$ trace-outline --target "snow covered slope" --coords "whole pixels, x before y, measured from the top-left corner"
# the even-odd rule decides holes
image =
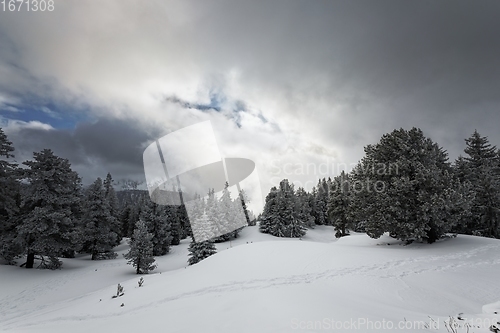
[[[256,226],[244,229],[240,238],[230,243],[218,244],[219,253],[195,265],[186,267],[188,241],[172,248],[172,253],[158,259],[158,273],[143,276],[146,282],[139,288],[134,270],[121,259],[93,262],[86,256],[74,259],[66,259],[62,271],[28,270],[5,266],[0,266],[0,330],[8,332],[220,332],[311,332],[315,331],[360,332],[372,331],[417,332],[447,332],[445,325],[450,316],[459,317],[457,332],[466,332],[465,324],[473,325],[468,332],[487,332],[490,324],[500,320],[500,286],[500,240],[461,235],[432,244],[415,244],[404,246],[388,236],[374,241],[361,233],[335,241],[330,227],[320,227],[309,231],[304,239],[279,239],[258,233]],[[114,299],[118,282],[124,286],[125,295]],[[117,249],[121,253],[126,252],[126,244]]]

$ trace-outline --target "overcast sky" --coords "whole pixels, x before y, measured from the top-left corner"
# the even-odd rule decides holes
[[[320,177],[334,175],[341,166],[355,164],[363,155],[363,147],[396,128],[420,127],[424,133],[447,150],[452,161],[463,151],[465,139],[476,129],[500,146],[500,1],[417,1],[297,0],[234,1],[191,0],[168,1],[56,1],[53,12],[0,12],[0,124],[14,143],[18,162],[30,158],[33,152],[47,147],[69,160],[87,184],[110,171],[115,179],[125,178],[144,179],[142,152],[154,140],[180,128],[211,119],[222,156],[250,158],[255,161],[265,191],[279,179],[286,177],[308,187]]]

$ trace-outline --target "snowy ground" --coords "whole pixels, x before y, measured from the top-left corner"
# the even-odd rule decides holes
[[[258,233],[256,226],[244,229],[239,239],[229,243],[218,244],[219,253],[193,266],[187,266],[187,239],[172,249],[171,254],[156,259],[159,267],[155,274],[145,275],[144,287],[138,288],[139,277],[120,255],[128,250],[126,243],[117,248],[119,259],[93,262],[86,256],[65,260],[62,271],[28,270],[10,266],[0,266],[0,331],[11,332],[204,332],[306,332],[327,331],[348,332],[385,331],[404,332],[452,332],[444,326],[451,316],[464,318],[458,321],[457,332],[467,332],[466,323],[472,325],[468,332],[489,332],[488,326],[500,318],[500,279],[500,240],[461,235],[433,244],[413,244],[405,247],[389,237],[373,240],[361,234],[334,240],[332,228],[322,226],[310,231],[303,239],[279,239]],[[118,282],[124,286],[125,296],[113,299]]]

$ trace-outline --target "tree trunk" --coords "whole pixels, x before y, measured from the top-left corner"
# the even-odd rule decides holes
[[[26,265],[25,267],[28,268],[33,268],[34,264],[35,253],[30,251],[28,251]]]
[[[437,239],[438,240],[440,235],[439,235],[437,230],[436,229],[432,224],[427,232],[427,242],[430,244],[434,243]]]
[[[95,260],[97,259],[96,240],[94,240],[92,248],[92,253],[91,260]]]
[[[500,212],[497,211],[495,214],[495,212],[493,213],[494,225],[493,229],[494,231],[494,235],[492,235],[496,238],[500,238],[498,237],[500,236],[498,232],[499,230],[499,222]]]
[[[65,258],[75,258],[75,251],[72,249],[68,249],[70,250],[66,250],[62,252],[62,257]]]

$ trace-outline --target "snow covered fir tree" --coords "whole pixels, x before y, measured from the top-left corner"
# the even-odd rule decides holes
[[[174,219],[168,219],[166,207],[159,205],[148,198],[145,198],[141,208],[141,213],[139,214],[139,218],[146,223],[148,230],[153,236],[152,243],[153,241],[153,254],[156,256],[164,255],[168,253],[170,249],[170,244],[172,239],[170,231],[171,227],[170,222]]]
[[[189,253],[189,257],[188,261],[189,265],[193,265],[210,256],[216,253],[216,250],[213,239],[214,231],[211,226],[210,220],[206,212],[202,212],[201,214],[195,217],[196,220],[194,224],[196,231],[196,236],[199,239],[208,239],[201,241],[196,241],[194,237],[193,237],[188,249]]]
[[[85,200],[83,204],[84,208],[84,212],[82,218],[82,239],[84,251],[91,254],[91,259],[96,260],[106,256],[111,257],[115,255],[112,249],[117,243],[118,235],[115,231],[118,223],[111,203],[108,199],[106,191],[100,178],[98,178],[86,191]]]
[[[445,233],[450,231],[456,225],[463,203],[450,201],[450,197],[456,197],[458,189],[454,187],[452,168],[445,151],[431,140],[423,135],[421,130],[414,128],[408,131],[402,129],[394,131],[383,136],[378,144],[368,145],[365,149],[365,156],[352,172],[352,176],[356,186],[355,213],[358,220],[364,220],[366,232],[372,237],[377,238],[387,231],[396,238],[407,241],[425,239],[431,243],[437,240]]]
[[[188,208],[192,226],[193,233],[193,237],[189,247],[189,264],[191,265],[200,261],[216,253],[215,243],[225,242],[237,238],[241,227],[235,229],[235,227],[242,223],[249,224],[253,223],[250,219],[250,215],[246,208],[245,199],[247,203],[249,200],[243,191],[240,191],[238,196],[233,199],[229,188],[229,184],[226,182],[219,198],[213,189],[209,189],[206,199],[196,195],[194,200],[189,203]]]
[[[136,274],[145,274],[155,269],[156,265],[154,264],[155,260],[153,256],[154,248],[153,239],[154,235],[148,231],[148,228],[146,223],[140,219],[137,223],[133,234],[129,242],[130,250],[125,255],[125,257],[132,266],[136,268]]]
[[[120,211],[119,202],[113,184],[113,180],[112,175],[108,172],[104,181],[103,180],[103,185],[105,194],[105,198],[107,203],[109,207],[110,214],[113,219],[111,225],[111,231],[117,235],[115,245],[118,245],[123,237],[123,232],[121,224],[119,220],[120,215]]]
[[[500,234],[500,151],[490,144],[488,138],[481,136],[476,130],[470,138],[466,139],[465,157],[459,157],[456,163],[461,180],[470,182],[474,195],[474,199],[472,200],[471,215],[469,221],[462,229],[463,232],[479,235],[498,238]]]
[[[20,199],[20,184],[18,180],[19,176],[17,165],[10,161],[14,156],[14,147],[0,127],[0,257],[4,258],[10,264],[23,250],[17,240],[17,217],[19,213]]]
[[[348,235],[348,229],[354,229],[355,223],[355,219],[353,215],[353,209],[352,198],[354,194],[351,186],[351,180],[348,174],[347,175],[343,170],[340,175],[334,178],[329,193],[328,208],[328,216],[335,230],[335,236],[338,238]]]
[[[211,210],[211,217],[216,220],[219,231],[222,235],[214,239],[215,242],[224,242],[238,237],[239,229],[232,230],[234,224],[238,221],[246,220],[247,225],[249,222],[248,213],[246,209],[246,204],[242,201],[240,196],[234,199],[231,196],[228,183],[226,182],[219,200],[209,200],[207,203],[207,209]],[[214,194],[212,190],[212,197]]]
[[[304,236],[306,232],[306,224],[309,219],[308,215],[304,216],[304,211],[298,203],[293,184],[290,184],[286,179],[281,181],[279,189],[274,187],[266,198],[266,202],[264,208],[260,221],[260,231],[264,233],[268,233],[274,236],[281,237],[289,237],[296,238]]]
[[[188,261],[189,265],[195,264],[217,253],[216,248],[214,242],[210,240],[206,241],[196,242],[193,240],[190,244],[188,249],[189,253],[189,257]]]
[[[61,264],[58,258],[65,254],[74,252],[79,247],[78,226],[82,216],[81,201],[81,181],[77,173],[72,170],[68,160],[58,157],[49,149],[45,149],[40,152],[34,152],[33,160],[22,163],[28,167],[22,170],[22,177],[29,185],[22,188],[21,199],[16,229],[16,240],[22,247],[27,257],[26,268],[33,268],[35,256],[39,256],[43,264],[57,269]]]

